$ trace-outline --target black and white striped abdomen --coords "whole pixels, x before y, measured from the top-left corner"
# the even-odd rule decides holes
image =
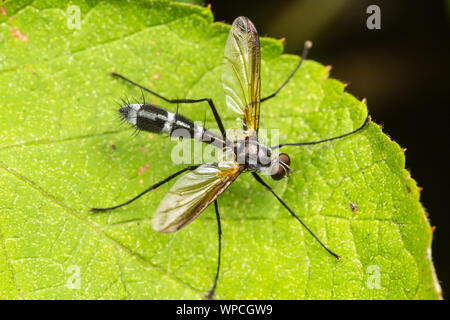
[[[130,104],[120,108],[119,111],[120,115],[127,121],[137,127],[138,129],[159,134],[165,133],[172,137],[192,138],[198,141],[208,143],[220,148],[224,147],[225,143],[222,137],[196,124],[182,115],[170,112],[160,107],[149,104]]]

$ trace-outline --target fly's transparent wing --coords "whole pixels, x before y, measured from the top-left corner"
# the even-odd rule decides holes
[[[225,93],[226,101],[227,106],[237,113],[243,116],[246,125],[249,130],[257,132],[259,124],[260,96],[260,71],[261,67],[260,54],[260,45],[258,33],[252,22],[247,17],[239,17],[234,20],[225,46],[224,59],[222,73],[222,82]]]
[[[172,186],[170,190],[161,201],[155,213],[152,218],[152,226],[155,231],[164,233],[177,231],[192,221],[230,185],[240,174],[241,170],[236,162],[232,161],[227,161],[214,164],[204,164],[200,166],[195,170],[189,172],[178,179]]]

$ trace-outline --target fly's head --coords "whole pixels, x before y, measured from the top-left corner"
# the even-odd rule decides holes
[[[272,160],[270,167],[270,176],[275,180],[281,180],[285,175],[289,176],[292,171],[289,166],[290,164],[290,158],[287,154],[283,153],[280,153],[279,155]]]

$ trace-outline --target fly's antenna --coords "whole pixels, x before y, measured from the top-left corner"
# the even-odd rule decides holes
[[[352,135],[362,130],[371,120],[371,118],[369,114],[368,114],[363,124],[358,128],[350,132],[334,137],[322,140],[316,141],[307,142],[291,143],[287,143],[281,144],[274,146],[271,147],[272,150],[278,149],[284,146],[296,146],[313,145],[327,142],[343,138],[347,136]]]

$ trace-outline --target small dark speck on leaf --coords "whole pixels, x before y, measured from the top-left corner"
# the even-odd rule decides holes
[[[117,149],[116,145],[112,142],[110,142],[110,145],[112,150],[116,150]]]
[[[411,188],[408,186],[406,186],[408,194],[409,193],[411,192]]]
[[[358,207],[356,203],[351,203],[349,204],[351,209],[353,213],[357,213],[358,211]]]

